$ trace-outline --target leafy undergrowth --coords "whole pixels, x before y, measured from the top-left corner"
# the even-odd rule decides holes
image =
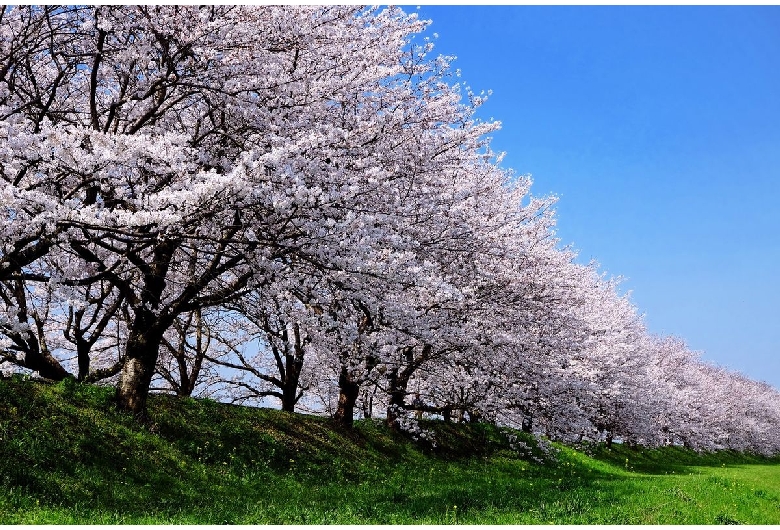
[[[324,418],[165,396],[152,396],[149,405],[150,420],[145,426],[112,408],[113,389],[65,382],[55,385],[0,379],[0,523],[76,524],[85,523],[209,524],[338,523],[450,523],[685,524],[780,524],[780,466],[778,460],[731,453],[699,454],[679,448],[640,450],[622,446],[588,448],[588,453],[557,445],[552,453],[525,434],[485,425],[457,425],[423,421],[436,443],[413,441],[371,421],[358,422],[354,431],[341,431]]]

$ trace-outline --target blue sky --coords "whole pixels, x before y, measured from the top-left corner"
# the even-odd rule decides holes
[[[433,22],[428,33],[437,32],[436,53],[458,56],[453,65],[475,92],[493,90],[479,116],[502,121],[503,129],[493,137],[494,150],[507,152],[503,165],[534,176],[534,195],[558,194],[558,237],[578,250],[582,261],[596,259],[610,276],[625,276],[624,289],[630,290],[652,333],[682,336],[692,349],[704,351],[704,358],[780,387],[780,78],[780,7],[584,6],[420,6],[418,13]]]

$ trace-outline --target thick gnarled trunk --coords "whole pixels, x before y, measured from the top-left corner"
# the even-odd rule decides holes
[[[295,407],[301,395],[299,391],[299,383],[303,365],[305,353],[304,342],[299,325],[297,323],[292,325],[293,337],[292,349],[290,350],[289,345],[286,350],[284,368],[282,371],[282,410],[290,412],[294,412]],[[286,340],[289,338],[286,329],[282,337]]]
[[[431,356],[432,350],[431,345],[424,345],[418,357],[414,356],[415,348],[411,346],[402,349],[403,369],[393,369],[388,378],[390,399],[388,404],[386,425],[395,430],[399,427],[398,421],[400,411],[410,408],[406,403],[409,383],[416,370]],[[431,410],[431,407],[426,407],[417,393],[411,407],[415,412],[416,417],[420,418],[424,410]]]
[[[134,309],[135,314],[129,330],[127,343],[116,396],[117,405],[120,410],[132,413],[142,418],[146,413],[146,403],[152,378],[154,374],[164,333],[172,323],[177,313],[160,311],[162,295],[166,287],[166,277],[179,241],[172,239],[166,239],[155,247],[152,253],[152,259],[149,265],[139,265],[144,270],[143,285],[140,298]],[[142,264],[142,258],[136,255],[135,260],[138,264]]]
[[[116,400],[119,409],[133,414],[140,417],[145,415],[147,399],[152,378],[154,374],[162,337],[165,327],[159,325],[151,311],[141,309],[137,313],[130,331],[117,389]]]
[[[334,418],[335,422],[343,427],[352,428],[354,421],[354,409],[359,393],[360,386],[354,380],[350,375],[346,367],[342,367],[339,379],[339,397],[337,409]]]
[[[145,412],[149,388],[153,372],[153,367],[150,369],[147,362],[141,358],[135,357],[126,359],[122,367],[120,374],[120,379],[117,389],[117,405],[120,410],[132,413],[137,416],[143,416]]]
[[[59,381],[72,376],[49,351],[46,341],[42,321],[33,314],[31,319],[28,313],[27,287],[22,279],[17,279],[12,283],[13,287],[12,296],[17,305],[19,323],[29,325],[32,319],[32,325],[30,330],[26,332],[15,332],[8,335],[15,343],[18,350],[24,352],[24,357],[21,365],[38,373],[43,378]],[[21,269],[16,272],[21,275]]]
[[[23,366],[32,370],[37,371],[42,378],[60,381],[73,375],[64,369],[57,359],[53,357],[46,348],[41,348],[36,340],[29,340]]]
[[[298,360],[291,355],[286,355],[285,376],[283,380],[282,397],[282,411],[293,412],[299,398],[299,387],[300,373],[302,369],[302,360]]]
[[[386,425],[392,429],[398,429],[399,425],[398,420],[402,410],[406,409],[405,399],[407,392],[408,381],[409,379],[406,373],[402,373],[399,377],[397,369],[391,373],[389,380],[389,401],[386,414]]]

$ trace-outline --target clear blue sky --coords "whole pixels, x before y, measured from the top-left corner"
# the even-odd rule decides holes
[[[494,135],[493,148],[508,153],[503,166],[533,175],[535,195],[558,194],[558,237],[578,250],[583,262],[594,257],[608,274],[625,276],[624,290],[630,290],[652,333],[682,336],[692,349],[704,351],[704,358],[780,387],[780,80],[780,7],[708,7],[420,6],[419,14],[434,21],[428,33],[437,32],[436,52],[459,57],[453,64],[474,92],[491,89],[493,93],[479,115],[501,121],[504,129]]]

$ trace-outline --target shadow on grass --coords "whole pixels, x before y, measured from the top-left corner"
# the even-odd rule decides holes
[[[599,444],[583,448],[587,454],[600,461],[641,473],[662,475],[674,472],[687,472],[693,467],[718,467],[753,464],[762,465],[780,465],[780,456],[771,457],[728,450],[713,452],[700,452],[679,446],[671,446],[655,448],[632,447],[626,444],[613,444],[612,448],[608,448],[603,444]]]
[[[420,426],[432,432],[437,444],[421,443],[387,429],[380,421],[363,420],[347,433],[323,418],[158,395],[149,398],[150,423],[143,425],[113,409],[113,389],[68,383],[53,385],[1,380],[0,385],[0,477],[0,522],[171,522],[197,524],[238,523],[387,523],[588,522],[611,523],[643,522],[622,508],[628,495],[644,496],[643,485],[630,471],[661,475],[693,466],[779,463],[775,460],[730,453],[700,454],[677,447],[641,451],[622,446],[588,448],[594,459],[564,447],[555,459],[540,463],[517,453],[504,430],[486,424],[460,425],[423,421]],[[661,493],[682,507],[692,502],[690,493],[669,487]],[[511,434],[533,450],[529,456],[542,456],[532,437],[516,432]],[[739,520],[736,514],[724,511],[711,514],[698,521]],[[34,519],[43,507],[55,511],[51,519]],[[696,522],[671,512],[664,521]],[[725,490],[730,485],[712,482],[711,486]]]

